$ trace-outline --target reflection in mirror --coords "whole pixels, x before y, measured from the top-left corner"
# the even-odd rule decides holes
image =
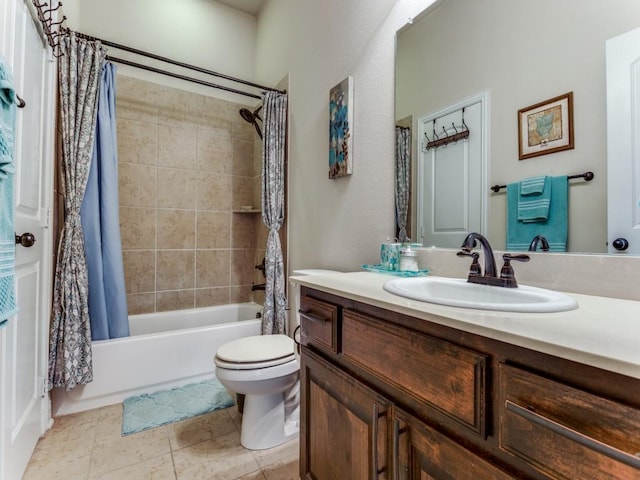
[[[488,148],[487,185],[502,185],[541,175],[560,176],[592,171],[595,175],[594,181],[571,180],[568,195],[568,250],[575,252],[607,252],[607,174],[605,40],[640,26],[640,2],[625,0],[576,0],[524,2],[501,0],[444,0],[437,2],[397,34],[396,78],[396,119],[410,119],[412,131],[412,153],[410,207],[408,237],[416,238],[418,200],[423,194],[418,188],[418,165],[422,160],[425,139],[417,135],[420,120],[464,100],[488,91],[488,119],[486,129]],[[566,93],[573,91],[575,148],[522,160],[518,159],[517,110]],[[495,193],[483,187],[487,216],[486,235],[496,249],[506,249],[507,198],[505,189]],[[481,182],[482,178],[468,178],[469,182]]]
[[[408,221],[410,213],[410,178],[411,156],[411,128],[407,126],[396,125],[395,179],[395,194],[396,216],[396,237],[399,242],[405,243],[409,241],[408,228],[410,232],[410,225]]]

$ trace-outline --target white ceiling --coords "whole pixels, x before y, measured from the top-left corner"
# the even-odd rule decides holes
[[[254,16],[257,16],[259,12],[266,0],[215,0],[228,6]]]

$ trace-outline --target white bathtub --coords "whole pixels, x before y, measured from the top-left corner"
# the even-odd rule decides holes
[[[262,312],[262,307],[254,303],[242,303],[195,309],[135,315],[129,317],[131,337],[92,342],[93,368],[93,382],[68,391],[60,388],[54,389],[52,395],[52,412],[54,416],[63,415],[117,403],[130,396],[166,389],[212,377],[215,369],[213,359],[218,347],[225,343],[238,338],[260,334],[261,319],[255,317]]]

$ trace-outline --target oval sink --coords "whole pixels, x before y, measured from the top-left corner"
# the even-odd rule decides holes
[[[543,313],[566,311],[576,309],[579,304],[571,297],[562,293],[535,287],[521,285],[516,288],[506,288],[469,283],[464,279],[456,279],[440,277],[413,277],[392,279],[382,286],[387,292],[410,299],[449,306],[500,311]]]

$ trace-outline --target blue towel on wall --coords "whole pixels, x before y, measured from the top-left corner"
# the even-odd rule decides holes
[[[518,220],[525,222],[539,222],[548,220],[551,197],[551,184],[550,177],[546,176],[539,176],[524,179],[519,182],[518,213]]]
[[[519,192],[521,196],[538,195],[543,193],[545,188],[548,184],[547,179],[548,181],[548,176],[539,176],[535,177],[531,177],[523,179],[519,182],[520,190]]]
[[[567,251],[568,229],[568,179],[566,175],[556,177],[550,177],[551,195],[548,219],[540,222],[525,222],[518,220],[519,182],[507,184],[507,251],[528,251],[529,244],[536,235],[543,235],[548,240],[551,252],[563,252]]]
[[[7,319],[17,311],[15,295],[15,241],[14,218],[14,189],[13,180],[15,171],[13,159],[16,105],[16,94],[14,89],[12,76],[5,59],[0,55],[0,327],[6,325]]]

